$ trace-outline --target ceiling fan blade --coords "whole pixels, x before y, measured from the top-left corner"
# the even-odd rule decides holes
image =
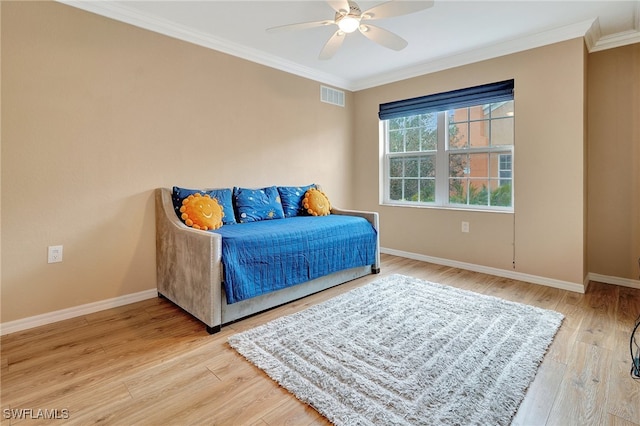
[[[338,13],[342,11],[346,12],[350,12],[350,7],[348,1],[349,0],[326,0],[329,5]]]
[[[320,53],[319,59],[323,60],[330,59],[336,52],[342,44],[345,38],[346,38],[346,34],[340,30],[337,30],[334,34],[327,42]]]
[[[363,19],[380,19],[404,15],[414,13],[431,7],[435,4],[433,0],[429,0],[427,1],[388,1],[372,8],[362,13]]]
[[[391,32],[382,28],[367,24],[365,25],[361,25],[360,30],[361,33],[371,40],[385,47],[398,51],[403,49],[409,44],[406,40]]]
[[[325,26],[335,24],[335,21],[331,20],[325,20],[321,21],[318,21],[301,23],[291,24],[269,28],[265,31],[272,33],[295,30],[300,30],[305,29]]]

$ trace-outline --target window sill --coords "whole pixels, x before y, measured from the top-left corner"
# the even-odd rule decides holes
[[[514,208],[508,209],[509,208],[499,209],[492,209],[481,206],[466,207],[449,205],[432,205],[408,203],[403,203],[383,202],[378,204],[381,206],[390,207],[412,208],[434,210],[444,210],[453,211],[474,212],[491,213],[506,214],[514,214]]]

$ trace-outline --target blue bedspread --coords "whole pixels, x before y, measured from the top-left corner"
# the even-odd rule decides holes
[[[227,303],[233,303],[314,279],[327,274],[350,268],[375,264],[376,231],[368,221],[358,217],[338,215],[330,215],[321,217],[303,216],[231,225],[226,225],[214,231],[222,235],[222,260],[224,267],[224,281]]]

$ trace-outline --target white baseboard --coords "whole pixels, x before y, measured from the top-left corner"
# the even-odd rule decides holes
[[[640,289],[640,280],[635,280],[589,273],[583,285],[559,280],[479,265],[386,248],[381,247],[379,252],[401,257],[488,274],[547,286],[560,289],[582,293],[586,291],[589,280],[610,284]],[[145,291],[87,304],[0,324],[0,336],[68,319],[157,297],[157,289],[150,289]]]
[[[100,311],[125,305],[156,297],[157,297],[157,289],[151,289],[140,292],[78,306],[26,318],[12,321],[0,324],[0,335],[4,335],[68,319]]]
[[[589,280],[595,281],[603,283],[633,288],[640,289],[640,280],[636,280],[618,277],[610,276],[603,275],[594,273],[589,273],[588,276]]]
[[[585,293],[588,282],[586,276],[584,283],[581,284],[528,274],[507,270],[463,262],[440,258],[419,254],[381,247],[379,252],[383,253],[427,262],[447,266],[463,269],[516,280],[527,282],[580,293]]]

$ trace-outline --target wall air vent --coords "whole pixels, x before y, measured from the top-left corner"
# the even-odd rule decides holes
[[[321,101],[327,103],[343,107],[345,106],[345,92],[343,91],[324,86],[321,86]]]

